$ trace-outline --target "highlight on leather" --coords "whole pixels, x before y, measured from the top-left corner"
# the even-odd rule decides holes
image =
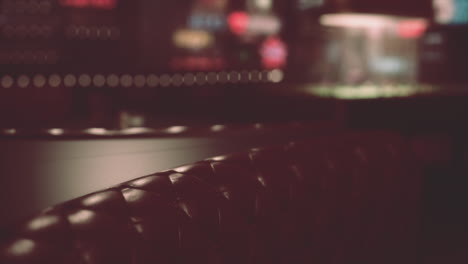
[[[1,240],[0,263],[9,264],[26,263],[119,264],[193,263],[413,263],[417,257],[416,242],[421,179],[404,139],[397,134],[375,133],[324,137],[211,158],[188,165],[142,177],[50,208],[9,230]]]

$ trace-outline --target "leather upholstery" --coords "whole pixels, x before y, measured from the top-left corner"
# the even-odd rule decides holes
[[[189,165],[147,176],[52,207],[8,232],[1,241],[2,247],[0,263],[140,264],[161,263],[415,263],[417,256],[416,244],[421,178],[412,161],[404,139],[396,135],[380,133],[325,137],[266,148],[253,149],[247,152],[212,158]]]

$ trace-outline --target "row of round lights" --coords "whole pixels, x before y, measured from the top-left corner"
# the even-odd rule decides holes
[[[103,128],[90,128],[79,131],[68,131],[64,129],[60,128],[54,128],[45,130],[44,133],[53,136],[62,136],[68,134],[78,134],[85,135],[104,136],[128,135],[149,134],[179,134],[187,131],[189,127],[181,126],[174,126],[164,129],[155,129],[143,127],[136,127],[128,128],[120,130],[111,130]],[[1,130],[1,134],[6,135],[16,135],[21,132],[16,129],[10,128],[12,129],[5,129]],[[214,125],[210,130],[214,132],[219,132],[224,129],[218,129],[225,126],[219,125]]]
[[[111,40],[115,40],[119,38],[121,34],[121,30],[117,27],[113,27],[101,26],[102,27],[94,26],[77,26],[74,25],[67,27],[65,33],[68,38],[75,39],[82,39]]]
[[[75,39],[100,39],[104,40],[111,39],[118,39],[122,33],[118,27],[108,27],[104,26],[100,27],[94,26],[75,26],[73,25],[66,28],[65,33],[68,38]],[[47,25],[41,25],[34,24],[30,25],[7,25],[3,28],[2,32],[5,37],[10,38],[47,38],[52,36],[53,30],[51,26]]]
[[[50,13],[52,9],[52,1],[48,0],[5,0],[4,3],[4,12],[7,13],[26,14],[33,15],[37,14],[46,15]]]
[[[143,127],[136,127],[128,128],[120,130],[113,130],[102,128],[90,128],[82,130],[75,130],[71,131],[60,128],[55,128],[49,129],[42,131],[47,135],[55,136],[72,135],[80,135],[103,136],[118,136],[146,134],[180,134],[187,131],[189,127],[181,126],[173,126],[165,129],[155,129]],[[11,136],[21,134],[21,131],[13,128],[8,129],[4,129],[0,130],[0,134],[7,135]],[[212,129],[211,130],[215,132],[219,132]]]
[[[15,78],[9,75],[3,76],[0,81],[0,86],[4,88],[18,87],[22,88],[33,87],[41,88],[46,86],[53,87],[57,87],[61,86],[72,87],[78,86],[83,87],[152,87],[162,86],[164,87],[175,86],[184,86],[211,84],[224,83],[266,82],[280,83],[284,77],[283,71],[278,69],[270,71],[249,71],[237,72],[238,71],[227,72],[195,73],[177,74],[171,75],[167,74],[159,75],[151,74],[147,75],[139,74],[135,75],[125,74],[122,75],[112,74],[106,76],[101,74],[92,75],[86,74],[77,75],[69,74],[62,76],[57,74],[53,74],[47,77],[44,75],[38,74],[31,78],[26,75],[21,75],[15,79]]]
[[[40,131],[39,132],[46,135],[53,136],[81,135],[98,136],[118,136],[141,135],[151,134],[154,135],[176,135],[191,131],[190,127],[184,126],[171,126],[166,128],[133,127],[117,130],[102,128],[89,128],[81,130],[71,130],[60,128],[53,128]],[[22,131],[14,128],[10,128],[8,129],[0,129],[0,135],[12,136],[24,134]],[[218,124],[207,127],[208,130],[215,133],[220,133],[229,129],[227,125]],[[266,128],[263,124],[253,124],[248,127],[255,130],[262,130]]]
[[[52,64],[56,63],[59,59],[58,54],[54,51],[14,51],[16,52],[0,53],[0,64]]]
[[[5,25],[2,31],[3,35],[8,38],[46,38],[50,37],[53,33],[53,31],[52,27],[48,25],[33,24],[29,25]]]

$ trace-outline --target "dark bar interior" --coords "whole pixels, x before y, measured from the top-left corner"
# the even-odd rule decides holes
[[[70,0],[0,0],[0,241],[0,264],[39,264],[270,263],[367,264],[380,263],[468,263],[468,20],[468,0]]]

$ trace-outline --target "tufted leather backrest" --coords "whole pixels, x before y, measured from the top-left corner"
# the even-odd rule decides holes
[[[106,190],[88,195],[48,209],[10,231],[2,240],[0,263],[140,264],[167,263],[415,263],[417,256],[416,244],[421,178],[412,161],[404,139],[396,135],[383,133],[368,133],[352,135],[324,137],[265,148],[253,149],[247,152],[217,157],[136,179]]]

